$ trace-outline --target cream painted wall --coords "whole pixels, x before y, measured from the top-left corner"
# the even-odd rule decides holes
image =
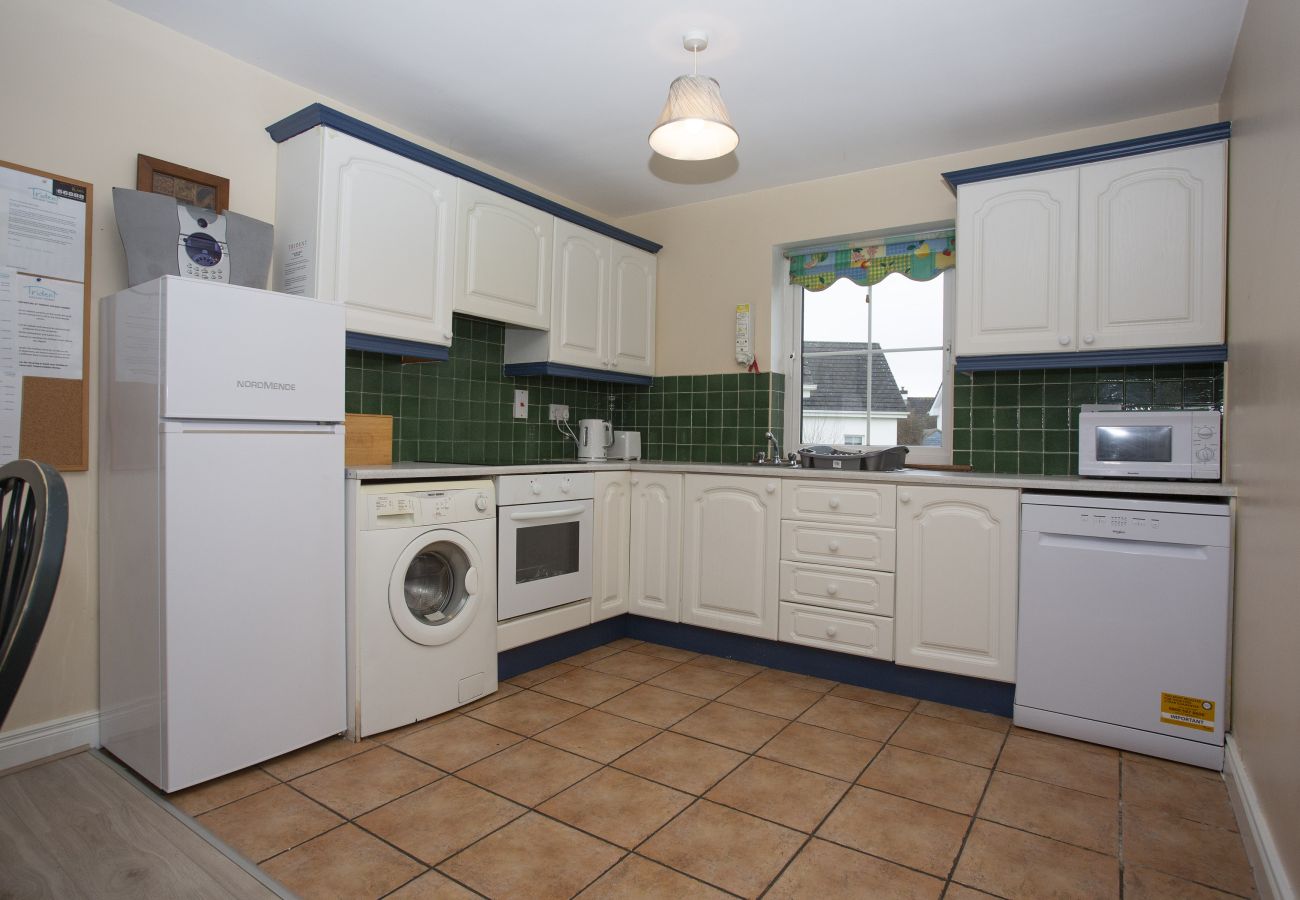
[[[761,368],[771,370],[772,310],[774,247],[955,219],[955,197],[941,177],[942,172],[1217,122],[1217,106],[1206,106],[1116,124],[786,186],[624,218],[615,224],[665,245],[658,258],[657,375],[675,375],[739,371],[734,361],[734,307],[748,302],[752,307]],[[816,140],[793,133],[790,140]]]
[[[1232,731],[1292,887],[1300,889],[1300,599],[1300,560],[1294,543],[1300,515],[1300,478],[1295,463],[1300,437],[1300,297],[1293,244],[1300,225],[1300,63],[1295,41],[1300,32],[1300,6],[1292,0],[1250,0],[1222,102],[1225,118],[1232,118],[1233,134],[1230,151],[1228,328],[1231,372],[1228,381],[1228,476],[1241,491],[1237,530]]]
[[[126,287],[124,258],[113,220],[111,187],[135,187],[136,154],[143,153],[230,177],[232,210],[273,222],[276,149],[263,127],[317,100],[365,119],[362,113],[213,50],[102,0],[0,0],[0,158],[94,183],[92,299]],[[96,485],[93,471],[67,475],[71,509],[68,545],[58,594],[35,659],[5,725],[8,730],[97,709]],[[466,161],[536,191],[544,192],[475,161]],[[92,461],[95,442],[95,381],[92,377]],[[432,147],[430,143],[378,121],[380,126]],[[550,195],[573,208],[573,202]]]

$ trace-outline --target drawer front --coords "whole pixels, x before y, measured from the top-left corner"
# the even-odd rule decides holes
[[[885,660],[893,660],[893,620],[886,617],[864,615],[782,602],[780,606],[778,640]]]
[[[847,568],[822,566],[783,561],[780,568],[780,600],[873,615],[893,616],[894,608],[894,575],[889,573]]]
[[[894,527],[896,514],[896,488],[892,485],[866,485],[831,481],[790,479],[783,487],[783,518],[836,522],[859,526]]]
[[[787,520],[782,522],[781,556],[783,560],[886,571],[893,571],[895,562],[895,533],[893,529],[859,527]]]

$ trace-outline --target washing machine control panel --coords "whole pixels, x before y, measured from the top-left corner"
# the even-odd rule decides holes
[[[491,484],[476,482],[468,487],[444,487],[437,483],[405,484],[398,486],[364,486],[362,500],[365,504],[364,527],[371,529],[381,529],[456,523],[494,517],[496,511]]]

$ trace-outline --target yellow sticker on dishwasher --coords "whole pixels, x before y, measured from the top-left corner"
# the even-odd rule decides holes
[[[1179,726],[1212,733],[1215,729],[1215,702],[1206,699],[1161,692],[1161,724]]]

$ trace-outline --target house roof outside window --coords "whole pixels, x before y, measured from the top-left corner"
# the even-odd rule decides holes
[[[884,353],[834,356],[812,356],[820,352],[881,350],[879,343],[853,342],[828,342],[806,341],[803,345],[803,382],[806,394],[802,402],[805,412],[824,411],[867,411],[868,369],[870,365],[873,394],[871,412],[909,413],[908,404],[897,383]]]

